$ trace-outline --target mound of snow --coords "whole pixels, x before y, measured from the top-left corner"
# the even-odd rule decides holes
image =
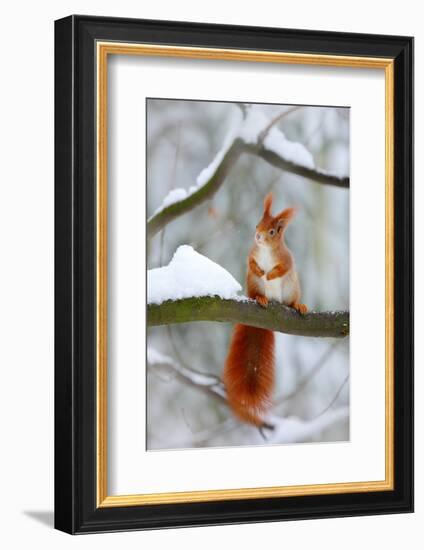
[[[237,298],[237,293],[241,291],[241,286],[228,271],[206,257],[198,253],[190,246],[182,245],[176,251],[169,265],[164,267],[148,270],[147,279],[147,301],[151,304],[159,304],[167,300],[176,300],[190,297],[211,296],[218,296],[224,299]]]

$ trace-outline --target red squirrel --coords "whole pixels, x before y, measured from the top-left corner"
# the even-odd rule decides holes
[[[257,426],[263,426],[264,417],[271,407],[275,375],[275,361],[274,356],[275,340],[273,331],[240,324],[236,324],[234,329],[224,370],[223,377],[229,404],[233,412],[239,419]],[[292,307],[302,314],[307,312],[307,306],[300,303],[301,291],[293,255],[284,241],[285,231],[296,212],[294,208],[288,208],[272,217],[271,210],[273,198],[271,192],[265,196],[263,217],[256,227],[255,240],[248,256],[246,284],[248,297],[254,300],[265,309],[271,299],[288,306]]]

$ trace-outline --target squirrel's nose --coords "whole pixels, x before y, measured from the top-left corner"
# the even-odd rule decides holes
[[[260,242],[262,238],[261,234],[260,232],[256,232],[255,236],[257,241]]]

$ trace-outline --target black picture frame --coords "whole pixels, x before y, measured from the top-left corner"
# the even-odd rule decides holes
[[[125,530],[256,522],[406,512],[413,512],[413,39],[409,37],[356,34],[300,30],[141,20],[73,15],[55,22],[55,528],[72,534]],[[356,493],[138,506],[97,507],[96,456],[96,165],[95,43],[99,40],[161,44],[327,54],[340,56],[381,57],[394,59],[394,284],[394,490]]]

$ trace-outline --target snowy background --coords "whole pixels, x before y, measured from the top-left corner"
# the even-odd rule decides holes
[[[225,404],[195,387],[182,383],[175,369],[185,369],[214,377],[221,377],[232,327],[228,324],[199,322],[188,324],[148,328],[147,412],[147,449],[155,449],[349,440],[349,340],[301,337],[276,334],[276,366],[277,380],[272,415],[278,428],[265,439],[257,429],[240,423],[234,419]],[[287,232],[287,242],[294,254],[302,287],[302,300],[313,310],[349,310],[349,190],[312,182],[274,167],[258,157],[245,154],[238,161],[213,199],[172,221],[147,244],[149,301],[159,303],[166,295],[170,273],[182,292],[184,277],[184,254],[194,254],[187,248],[182,248],[174,259],[173,268],[158,269],[168,265],[180,245],[188,245],[232,274],[227,281],[230,294],[238,291],[237,281],[245,288],[246,257],[251,246],[256,223],[261,219],[263,198],[270,189],[274,194],[274,210],[296,205],[298,213]],[[349,108],[299,107],[276,105],[255,105],[248,108],[250,124],[241,128],[241,109],[233,103],[149,99],[147,103],[147,214],[148,218],[165,206],[190,194],[204,181],[231,136],[237,134],[248,140],[250,134],[284,111],[288,112],[268,134],[269,146],[281,146],[299,162],[340,175],[349,175]]]

